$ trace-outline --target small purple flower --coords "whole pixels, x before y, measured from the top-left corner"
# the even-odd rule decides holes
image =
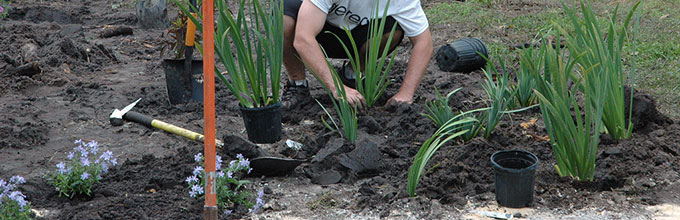
[[[93,140],[91,141],[87,144],[90,148],[90,152],[93,154],[97,154],[98,150],[98,142]]]
[[[198,152],[200,153],[198,153],[194,156],[194,160],[197,162],[200,162],[202,158],[202,153]]]
[[[244,168],[249,167],[250,162],[249,161],[248,159],[240,159],[239,162],[239,167]]]
[[[113,158],[109,161],[112,165],[116,166],[114,165],[117,165],[117,158]]]
[[[110,161],[113,157],[113,153],[110,151],[108,150],[101,154],[99,158],[100,159],[106,161]]]
[[[18,191],[12,191],[8,197],[12,200],[16,201],[19,205],[22,208],[26,206],[27,204],[27,202],[25,200],[25,195]]]
[[[77,139],[79,140],[75,140],[74,143],[75,144],[82,144],[83,143],[82,139]]]
[[[253,169],[254,168],[249,168],[247,172],[249,175]]]
[[[222,171],[218,171],[217,174],[217,176],[221,178],[225,176],[225,173]]]
[[[231,179],[232,177],[233,179],[233,175],[232,171],[228,171],[226,175],[227,175],[227,177]]]
[[[84,173],[80,176],[81,178],[81,180],[85,180],[89,178],[90,176],[90,174],[86,172],[82,172]]]
[[[192,184],[193,182],[197,182],[199,181],[197,177],[198,176],[189,176],[191,177],[187,177],[186,181],[188,184]]]
[[[203,192],[203,187],[199,185],[193,185],[190,194],[191,197],[195,197],[199,195],[203,194],[204,190]]]
[[[81,157],[81,164],[84,166],[89,166],[90,164],[90,162],[87,157]]]
[[[220,170],[221,169],[222,157],[218,155],[216,155],[216,170]]]
[[[225,213],[223,214],[227,215],[232,213],[234,211],[232,210],[227,210],[223,212]]]
[[[256,202],[253,208],[249,209],[249,212],[252,213],[256,212],[259,208],[263,206],[264,204],[263,198],[264,194],[263,190],[261,190],[257,192],[258,197],[256,198]]]
[[[58,172],[61,174],[62,174],[66,173],[66,169],[65,164],[64,162],[61,162],[57,164],[56,167],[58,168]]]
[[[108,167],[107,163],[102,163],[101,165],[102,171],[103,173],[107,173],[108,171]]]
[[[14,176],[12,177],[11,177],[9,182],[13,184],[21,184],[25,183],[25,179],[23,177],[19,176]]]
[[[239,153],[239,154],[236,155],[237,159],[241,160],[244,159],[243,155]]]
[[[197,176],[201,174],[203,172],[203,168],[200,166],[196,166],[193,171],[193,173],[192,171],[193,175]]]
[[[0,14],[4,13],[5,9],[1,6],[0,7]]]
[[[74,152],[69,152],[67,156],[67,157],[70,161],[74,156]]]

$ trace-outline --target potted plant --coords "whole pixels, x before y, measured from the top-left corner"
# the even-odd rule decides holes
[[[226,70],[227,75],[215,70],[217,76],[221,79],[231,92],[239,100],[241,112],[249,139],[256,143],[273,143],[281,139],[281,106],[279,98],[280,79],[283,51],[283,8],[282,1],[269,0],[268,8],[264,7],[259,0],[240,0],[238,10],[235,15],[228,7],[226,1],[215,1],[218,16],[215,34],[215,52]],[[202,30],[202,26],[194,15],[188,15],[190,19],[196,23],[198,30]],[[187,7],[178,3],[181,10],[185,12],[189,11]],[[251,10],[245,10],[249,6]]]

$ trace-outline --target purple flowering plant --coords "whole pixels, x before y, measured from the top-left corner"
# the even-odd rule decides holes
[[[250,161],[239,153],[236,160],[232,160],[226,167],[222,167],[222,158],[218,154],[216,157],[216,194],[218,207],[222,210],[225,215],[231,213],[236,206],[246,206],[251,214],[255,212],[264,205],[263,193],[261,189],[257,194],[257,196],[252,203],[252,194],[246,189],[246,185],[252,182],[239,179],[245,174],[251,172]],[[187,177],[185,181],[190,189],[189,195],[194,198],[201,198],[204,194],[205,181],[204,176],[205,176],[204,163],[204,159],[203,154],[199,153],[194,156],[194,160],[199,164],[194,169],[191,176]]]
[[[11,1],[0,0],[0,19],[3,19],[7,17],[8,13],[11,8],[10,7]]]
[[[94,185],[102,179],[102,175],[107,173],[111,167],[117,165],[117,160],[111,151],[101,151],[98,142],[94,141],[86,142],[79,139],[74,142],[75,146],[72,151],[68,152],[67,156],[68,162],[59,162],[56,166],[57,170],[49,175],[49,180],[51,184],[55,186],[60,196],[66,196],[72,198],[76,195],[84,194],[90,196]]]
[[[20,220],[27,219],[31,219],[30,203],[25,200],[25,195],[17,189],[17,185],[25,183],[24,177],[18,176],[13,176],[7,181],[0,179],[0,219],[15,219]]]

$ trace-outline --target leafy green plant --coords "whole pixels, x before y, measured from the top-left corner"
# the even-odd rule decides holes
[[[462,89],[462,88],[455,89],[446,95],[446,97],[443,97],[436,87],[435,91],[437,98],[434,100],[426,102],[425,106],[427,110],[427,113],[420,113],[432,120],[434,124],[438,127],[442,126],[443,124],[455,116],[453,111],[449,105],[448,101],[452,95]]]
[[[218,207],[223,210],[224,214],[232,213],[236,206],[244,206],[248,208],[250,213],[254,213],[264,205],[263,194],[262,190],[258,191],[255,201],[251,202],[253,196],[245,189],[246,185],[252,182],[239,179],[246,173],[250,173],[253,168],[249,168],[250,162],[239,153],[236,160],[232,160],[227,167],[222,167],[222,160],[220,156],[216,154],[216,179],[215,183],[217,202]],[[201,198],[204,194],[205,179],[204,160],[202,153],[199,153],[193,156],[195,161],[198,165],[194,169],[191,176],[187,177],[185,181],[190,189],[189,196],[195,198]]]
[[[580,75],[578,83],[583,83],[584,108],[580,107],[577,101],[578,91],[576,87],[569,89],[568,81],[575,69],[575,62],[584,54],[570,54],[568,58],[560,48],[553,49],[549,44],[542,44],[539,54],[544,56],[542,67],[543,74],[533,73],[537,80],[536,94],[539,99],[540,107],[553,150],[557,162],[556,169],[560,176],[571,176],[579,180],[592,180],[594,172],[603,113],[605,92],[608,88],[608,78],[600,77],[589,69],[580,69],[576,74]],[[573,116],[571,111],[572,107],[574,111]],[[558,34],[555,39],[560,39]]]
[[[577,17],[575,10],[563,4],[567,15],[570,19],[573,29],[573,34],[569,33],[560,25],[557,26],[566,39],[567,46],[572,54],[584,53],[577,61],[582,68],[589,69],[598,77],[604,77],[609,78],[602,83],[608,83],[605,97],[604,114],[602,120],[611,137],[616,139],[629,138],[632,132],[633,126],[630,115],[632,114],[632,88],[631,93],[630,107],[628,110],[629,121],[626,121],[626,110],[624,104],[624,87],[627,77],[623,69],[624,65],[622,59],[624,41],[628,35],[627,30],[634,13],[639,6],[641,2],[636,3],[627,15],[621,30],[617,32],[615,29],[616,18],[618,10],[617,6],[608,24],[608,28],[606,33],[600,30],[600,25],[593,11],[590,1],[581,0],[580,3],[583,18]],[[584,89],[589,85],[579,85],[580,88]],[[588,80],[580,80],[584,83]],[[634,78],[634,67],[632,73]]]
[[[243,107],[251,108],[268,106],[279,102],[280,81],[283,51],[283,1],[270,0],[268,4],[269,8],[265,8],[258,0],[240,0],[238,11],[235,16],[225,1],[215,1],[218,14],[215,35],[215,52],[226,69],[229,77],[225,77],[220,71],[215,71],[217,75],[237,98]],[[188,6],[177,1],[173,0],[178,6],[197,26],[197,30],[201,31],[203,27],[197,17],[189,14]],[[246,12],[246,8],[248,4],[252,5],[251,10]],[[197,45],[200,52],[201,47]]]
[[[328,128],[333,131],[338,130],[343,131],[339,133],[351,143],[354,143],[357,138],[358,121],[357,116],[357,107],[350,105],[347,98],[346,91],[338,74],[330,62],[326,60],[332,75],[335,88],[338,99],[335,99],[331,90],[325,84],[321,83],[329,95],[339,119],[342,129],[339,129],[333,118],[323,105],[317,101],[331,121],[335,127],[331,127],[322,117],[322,123]],[[313,75],[320,81],[321,81],[320,77],[312,70]]]
[[[515,84],[513,84],[512,89],[513,96],[515,101],[519,107],[528,107],[534,105],[537,101],[534,91],[537,82],[532,73],[537,73],[539,70],[539,66],[537,65],[542,63],[542,57],[533,52],[535,50],[523,50],[521,55],[520,62],[520,69],[517,71]]]
[[[0,219],[25,220],[32,219],[32,215],[30,206],[29,202],[25,200],[25,196],[22,192],[17,189],[17,185],[25,183],[24,177],[19,176],[13,176],[7,181],[0,179]]]
[[[499,71],[491,61],[484,72],[487,79],[483,85],[482,85],[490,101],[487,111],[483,115],[483,119],[479,121],[483,124],[484,131],[483,136],[488,139],[504,114],[507,113],[507,109],[512,100],[511,98],[512,94],[508,86],[509,82],[507,71],[503,59],[500,59],[501,70]],[[493,76],[496,76],[495,81]]]
[[[100,153],[99,144],[95,141],[85,142],[81,140],[77,140],[73,143],[77,145],[67,156],[69,162],[61,162],[56,165],[57,171],[48,175],[50,184],[54,185],[59,193],[59,196],[66,196],[72,198],[75,196],[84,194],[91,197],[93,186],[102,179],[101,175],[107,173],[110,167],[117,165],[117,160],[111,151],[105,151]]]
[[[453,117],[445,123],[425,142],[423,144],[414,158],[414,161],[409,170],[407,186],[407,190],[410,196],[415,196],[416,188],[421,177],[428,162],[438,149],[449,141],[468,132],[468,130],[462,130],[456,129],[468,124],[472,123],[476,120],[465,116],[466,114],[463,113]]]
[[[369,30],[365,60],[361,61],[358,46],[353,39],[351,30],[344,29],[349,38],[354,53],[352,54],[347,45],[334,33],[328,32],[334,35],[342,45],[350,60],[350,63],[357,76],[355,81],[357,90],[364,97],[367,107],[373,106],[384,92],[389,82],[389,73],[394,61],[395,53],[390,56],[390,47],[396,28],[396,22],[392,27],[385,45],[381,51],[381,44],[383,40],[383,35],[385,28],[386,19],[390,1],[388,0],[381,16],[380,13],[379,1],[376,1],[375,11],[374,12],[375,18],[380,18],[378,22],[369,22]],[[360,71],[362,63],[364,67],[364,71]]]

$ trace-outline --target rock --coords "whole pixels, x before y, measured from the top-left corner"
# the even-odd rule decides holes
[[[229,135],[224,135],[222,141],[226,144],[221,150],[223,154],[227,156],[234,157],[238,154],[242,154],[246,158],[255,158],[267,155],[255,144],[239,136],[233,135],[227,134]]]
[[[359,193],[362,195],[372,195],[376,194],[375,190],[374,189],[370,184],[364,183],[364,185],[363,183],[359,189]]]
[[[315,163],[322,162],[326,160],[328,156],[335,155],[336,155],[343,152],[345,152],[341,150],[345,144],[345,143],[344,139],[340,138],[333,138],[327,142],[326,147],[325,147],[320,150],[319,151],[311,162]]]
[[[339,182],[342,178],[342,176],[338,171],[334,170],[327,170],[325,171],[320,173],[316,176],[311,179],[312,182],[316,184],[325,185],[334,184]]]
[[[38,57],[37,52],[38,46],[32,43],[27,43],[21,47],[21,51],[22,58],[24,63],[28,63],[30,62],[39,60]]]
[[[622,154],[622,150],[618,147],[612,147],[605,150],[605,154],[610,155],[618,155]]]
[[[74,38],[83,37],[84,37],[84,33],[82,25],[78,24],[66,24],[68,25],[64,25],[59,33],[62,37],[74,39]]]
[[[642,185],[642,186],[650,188],[656,186],[656,184],[653,180],[649,179],[644,179],[640,181],[640,185]]]
[[[358,119],[358,123],[360,127],[364,127],[366,128],[366,132],[370,134],[374,134],[377,132],[382,130],[382,126],[371,116],[360,116]]]
[[[429,208],[429,215],[428,217],[435,219],[441,219],[441,218],[443,214],[443,210],[442,206],[438,200],[434,199],[432,199]]]
[[[126,26],[105,26],[104,28],[99,34],[101,38],[108,38],[118,36],[132,35],[134,30],[130,27]]]
[[[136,8],[136,14],[139,25],[143,28],[158,28],[160,29],[167,28],[169,24],[169,19],[168,21],[167,15],[166,0],[141,0],[137,1]]]
[[[653,130],[652,135],[659,137],[661,137],[665,135],[665,130],[663,129],[658,129],[654,131]]]
[[[376,144],[370,141],[371,140],[364,139],[356,145],[355,149],[349,153],[340,154],[338,158],[340,164],[352,170],[358,174],[375,174],[380,173],[378,169],[381,165],[382,159],[382,155],[378,149]]]
[[[264,194],[269,194],[267,195],[272,194],[273,194],[273,190],[268,186],[265,186],[263,189]]]

